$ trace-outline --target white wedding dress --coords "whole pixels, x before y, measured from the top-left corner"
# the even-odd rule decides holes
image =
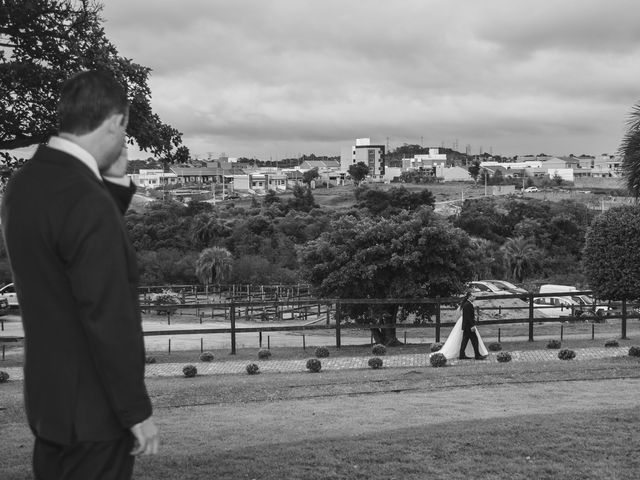
[[[443,346],[439,351],[433,353],[441,353],[449,360],[458,359],[463,336],[462,327],[462,316],[460,316],[445,342]],[[478,340],[478,348],[480,355],[485,356],[489,354],[480,335],[480,333],[476,325],[476,333]],[[471,341],[469,340],[465,349],[465,355],[471,358],[475,358],[475,355]]]

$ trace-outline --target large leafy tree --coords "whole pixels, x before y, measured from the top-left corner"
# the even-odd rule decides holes
[[[369,168],[366,164],[362,162],[357,163],[349,166],[348,172],[351,177],[356,185],[359,185],[366,177],[369,173]]]
[[[377,299],[401,298],[406,299],[449,296],[461,290],[463,282],[472,277],[469,236],[453,227],[429,208],[424,208],[414,212],[403,211],[389,218],[368,216],[360,219],[353,216],[345,216],[333,222],[328,229],[316,239],[308,242],[300,248],[300,263],[303,277],[312,285],[317,295],[324,298]],[[377,328],[373,325],[386,325],[395,323],[400,308],[399,304],[370,306],[362,305],[344,305],[343,313],[359,322],[372,325],[372,333],[377,342],[391,345],[398,342],[394,328]],[[421,311],[420,305],[408,306],[409,311]]]
[[[595,218],[588,230],[582,257],[582,265],[589,285],[597,298],[616,300],[627,300],[640,298],[640,210],[635,206],[622,206],[611,209]]]
[[[620,152],[623,158],[622,167],[628,191],[637,199],[640,195],[640,102],[634,106],[628,121],[627,130],[620,147]]]
[[[127,86],[130,103],[128,134],[130,143],[135,141],[141,149],[147,150],[167,161],[188,157],[188,150],[183,146],[180,132],[161,121],[151,108],[148,81],[151,70],[119,55],[115,46],[106,38],[101,17],[102,5],[94,0],[0,0],[0,111],[0,149],[9,150],[39,143],[56,132],[56,106],[61,85],[72,73],[87,69],[102,69],[111,71],[122,84]],[[12,157],[6,153],[2,156],[6,162],[12,162]]]

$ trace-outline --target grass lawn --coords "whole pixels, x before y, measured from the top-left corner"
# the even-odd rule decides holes
[[[152,378],[147,381],[162,436],[162,454],[137,461],[135,479],[370,479],[476,478],[481,479],[635,479],[640,468],[637,426],[640,419],[640,360],[626,356],[595,361],[490,364],[474,363],[456,367],[336,371],[316,373],[205,376],[192,378]],[[22,382],[0,384],[0,471],[7,480],[30,478],[31,435],[24,422],[21,400]]]

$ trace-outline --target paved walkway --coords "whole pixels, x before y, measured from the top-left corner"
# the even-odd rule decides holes
[[[190,363],[196,366],[199,375],[242,374],[246,374],[246,366],[250,363],[257,363],[261,373],[306,372],[306,359],[282,360],[277,359],[277,349],[269,360],[230,360],[207,362],[195,361]],[[321,359],[323,371],[336,371],[348,369],[369,369],[368,360],[375,355],[352,357],[330,357]],[[417,354],[391,355],[382,357],[384,367],[395,368],[428,367],[430,353]],[[589,348],[574,349],[576,356],[572,361],[577,361],[624,356],[628,355],[629,347],[593,347]],[[558,361],[558,350],[545,349],[510,352],[512,356],[512,362],[535,362]],[[146,368],[146,377],[162,377],[183,376],[182,368],[189,363],[170,363],[148,364]],[[497,363],[497,352],[490,352],[488,357],[485,361],[467,360],[449,360],[449,365],[471,366],[480,363]],[[0,370],[7,372],[12,380],[20,380],[24,377],[20,367],[3,368],[0,363]]]

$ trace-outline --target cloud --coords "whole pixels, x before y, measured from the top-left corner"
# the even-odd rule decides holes
[[[478,1],[372,0],[362,1],[258,0],[169,2],[110,0],[104,7],[106,32],[121,54],[153,69],[151,81],[154,108],[166,122],[183,131],[186,144],[195,152],[222,150],[233,156],[265,154],[269,149],[335,154],[356,136],[369,136],[376,142],[418,143],[421,137],[432,145],[453,143],[492,146],[495,153],[515,154],[525,150],[566,154],[572,151],[615,150],[629,109],[638,98],[640,31],[634,25],[640,14],[640,3],[626,0],[564,0],[560,2],[489,0]]]

